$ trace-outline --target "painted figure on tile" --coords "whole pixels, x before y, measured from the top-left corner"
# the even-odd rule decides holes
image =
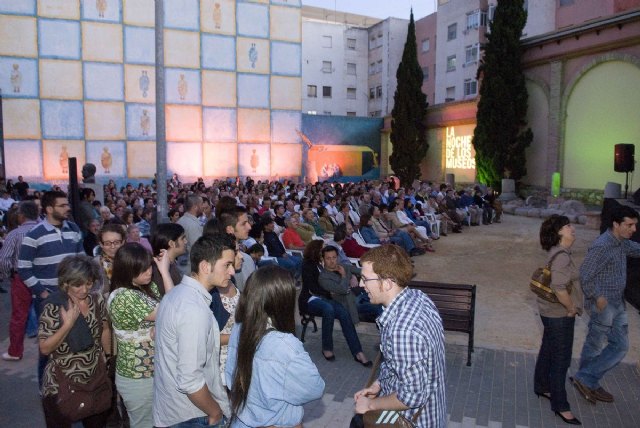
[[[140,119],[140,124],[143,136],[148,136],[149,134],[151,122],[150,121],[150,117],[147,109],[143,109],[142,115]]]
[[[98,12],[98,15],[100,18],[104,18],[107,7],[107,0],[96,0],[96,8]]]
[[[66,146],[62,146],[61,151],[59,157],[59,163],[63,174],[68,174],[68,165],[69,155]]]
[[[258,60],[258,52],[255,43],[252,43],[248,53],[249,59],[251,63],[251,68],[255,68],[257,60]]]
[[[180,79],[178,83],[178,91],[180,98],[180,100],[185,100],[188,90],[188,83],[185,79],[185,75],[184,74],[180,74]]]
[[[379,165],[378,153],[374,151],[373,154],[373,168],[377,168]]]
[[[139,86],[143,96],[145,98],[147,97],[150,84],[150,80],[149,78],[146,70],[142,70],[141,75],[139,79]]]
[[[109,148],[105,146],[101,155],[101,164],[103,168],[105,174],[110,174],[110,169],[112,165],[112,161],[113,161],[111,153],[109,152]]]
[[[215,29],[219,29],[221,28],[222,16],[222,11],[221,4],[217,2],[214,3],[213,15],[214,25],[215,25]]]
[[[252,169],[252,173],[256,173],[258,171],[256,171],[259,165],[259,156],[256,152],[256,149],[253,149],[252,152],[250,163]]]
[[[10,75],[10,79],[14,94],[15,93],[20,93],[21,84],[22,82],[22,74],[19,69],[19,64],[13,63],[12,68]]]

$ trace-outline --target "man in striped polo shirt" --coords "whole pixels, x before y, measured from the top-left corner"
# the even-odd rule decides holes
[[[39,319],[43,307],[42,302],[53,292],[58,289],[57,266],[65,257],[84,253],[80,231],[77,225],[67,220],[71,210],[66,194],[60,191],[49,191],[44,193],[41,202],[42,207],[46,215],[45,219],[25,235],[19,254],[18,265],[18,275],[29,288],[35,299],[36,312]],[[41,384],[43,371],[47,361],[47,357],[41,355],[38,370],[38,379]]]

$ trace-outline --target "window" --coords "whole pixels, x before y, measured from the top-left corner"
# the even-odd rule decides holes
[[[476,95],[477,91],[477,80],[473,79],[465,79],[464,84],[464,94],[465,96]]]
[[[347,99],[351,99],[355,100],[356,98],[356,88],[355,88],[349,87],[351,88],[347,88]]]
[[[322,47],[325,48],[331,48],[332,46],[332,36],[322,36]]]
[[[429,67],[422,67],[423,78],[423,82],[425,82],[429,80]]]
[[[351,38],[347,38],[347,48],[350,50],[356,50],[356,39]]]
[[[332,112],[331,114],[331,111],[323,111],[323,115],[331,116]]]
[[[456,55],[452,55],[447,57],[447,61],[446,70],[448,72],[455,71],[456,69]]]
[[[493,5],[490,5],[488,10],[487,17],[489,21],[493,21],[496,5],[492,4]],[[562,0],[560,5],[562,6]]]
[[[332,73],[332,62],[330,61],[323,61],[322,64],[323,64],[322,68],[322,72],[325,73]]]
[[[371,50],[377,47],[376,44],[376,37],[373,35],[372,35],[369,40],[369,49]]]
[[[559,3],[560,7],[567,6],[574,4],[574,0],[560,0]]]
[[[382,96],[382,86],[377,86],[376,89],[376,94],[378,98],[381,98]]]
[[[312,115],[317,115],[317,111],[313,110],[309,110],[311,111],[307,111],[307,114]]]
[[[356,75],[356,64],[354,63],[347,63],[347,74],[350,75]]]
[[[371,87],[370,89],[369,87],[369,99],[375,99],[375,88]]]
[[[382,71],[382,60],[378,60],[376,64],[376,73],[381,73]]]
[[[371,63],[369,67],[369,75],[372,75],[376,73],[376,63]]]
[[[308,85],[307,88],[307,97],[310,98],[316,98],[317,96],[317,86],[315,85]]]
[[[380,117],[382,113],[382,111],[380,110],[376,111],[374,111],[369,113],[369,116],[372,117]]]
[[[466,17],[466,29],[468,30],[472,29],[476,29],[481,26],[486,26],[487,14],[486,12],[479,10],[475,10],[475,11],[468,13]]]
[[[449,24],[448,29],[447,40],[450,41],[456,39],[457,35],[457,23],[454,23],[450,25]]]
[[[330,86],[324,86],[322,87],[323,91],[323,97],[326,98],[331,98],[332,96],[332,87]]]
[[[428,52],[430,48],[430,41],[427,37],[427,39],[422,40],[421,45],[421,49],[423,53],[426,52]]]
[[[465,60],[465,64],[467,65],[478,61],[479,48],[479,44],[474,44],[476,45],[471,45],[466,47],[465,49],[466,55]]]
[[[451,86],[453,87],[447,87],[446,89],[446,93],[445,102],[450,102],[455,100],[455,86]]]
[[[351,111],[347,111],[346,115],[349,116],[356,116],[356,112]]]

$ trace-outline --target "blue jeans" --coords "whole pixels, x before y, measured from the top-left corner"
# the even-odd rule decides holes
[[[425,227],[427,234],[428,237],[431,237],[433,234],[431,228],[431,224],[430,226],[429,222],[422,220],[415,220],[414,222],[416,226],[421,226]]]
[[[621,300],[617,302],[608,302],[607,306],[599,313],[597,309],[595,302],[591,303],[588,331],[582,350],[579,370],[574,377],[592,390],[600,387],[599,382],[606,372],[615,367],[625,356],[629,348],[628,335],[628,319],[624,302]]]
[[[536,363],[534,378],[534,391],[539,394],[550,393],[551,399],[551,410],[559,412],[570,411],[565,387],[566,381],[566,375],[571,362],[574,333],[575,317],[564,317],[554,318],[541,316],[544,329],[541,346]]]
[[[372,304],[366,292],[364,291],[355,297],[356,306],[358,311],[359,319],[364,322],[373,322],[382,314],[383,310],[382,305],[378,304]]]
[[[296,278],[300,276],[301,272],[302,263],[302,259],[299,257],[294,255],[294,256],[281,257],[277,257],[278,265],[288,270],[293,273]]]
[[[332,335],[335,318],[339,320],[344,336],[351,352],[354,357],[360,352],[362,352],[362,348],[350,315],[346,308],[341,304],[335,301],[322,298],[312,299],[308,304],[308,313],[312,315],[322,317],[322,347],[323,351],[333,351],[333,342]]]
[[[35,307],[32,301],[29,311],[26,328],[26,334],[28,338],[36,337],[38,332],[38,323],[39,319],[36,313]]]
[[[389,237],[389,240],[393,243],[400,246],[408,253],[415,247],[415,245],[410,235],[405,231],[397,228],[397,232],[394,235]]]
[[[167,428],[190,428],[203,427],[222,428],[226,427],[228,423],[228,420],[224,415],[221,421],[213,425],[209,425],[208,416],[202,416],[204,417],[199,417],[175,424]]]

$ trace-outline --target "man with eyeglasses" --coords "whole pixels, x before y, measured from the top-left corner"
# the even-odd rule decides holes
[[[59,191],[49,191],[44,193],[41,202],[42,207],[46,215],[45,219],[26,234],[21,246],[18,261],[18,273],[31,292],[35,299],[36,314],[39,318],[42,311],[43,301],[58,288],[57,266],[66,257],[84,253],[82,238],[79,227],[74,223],[67,220],[71,211],[66,193]],[[38,370],[38,378],[41,385],[43,371],[47,361],[47,357],[41,355]]]
[[[382,304],[386,309],[376,321],[380,329],[381,351],[383,357],[378,378],[371,386],[355,393],[355,410],[358,415],[369,411],[380,410],[397,411],[419,428],[445,428],[447,418],[445,392],[445,362],[444,333],[441,319],[435,306],[423,291],[407,288],[414,271],[407,252],[395,245],[383,245],[369,251],[361,258],[362,270],[361,280],[373,304]]]

